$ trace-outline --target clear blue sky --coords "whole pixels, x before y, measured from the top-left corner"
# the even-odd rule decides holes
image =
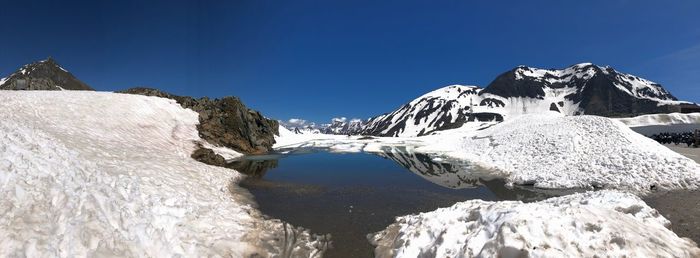
[[[0,71],[4,76],[26,63],[52,56],[82,80],[99,90],[116,90],[136,86],[149,86],[184,95],[219,97],[232,94],[241,97],[246,104],[277,120],[298,117],[321,122],[336,116],[364,118],[389,111],[430,90],[450,84],[472,84],[485,86],[499,74],[521,64],[545,68],[556,68],[582,62],[606,65],[661,83],[680,99],[700,102],[700,1],[327,1],[235,1],[3,1],[0,10]]]

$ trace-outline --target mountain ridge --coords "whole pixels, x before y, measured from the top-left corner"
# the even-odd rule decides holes
[[[0,90],[85,90],[94,91],[94,89],[85,83],[76,78],[73,74],[58,64],[53,58],[50,57],[45,60],[34,62],[23,66],[6,77],[0,79]]]
[[[428,92],[394,110],[365,120],[357,119],[334,119],[329,124],[294,126],[280,123],[297,134],[312,133],[385,136],[421,136],[444,130],[457,128],[469,122],[489,123],[502,121],[510,117],[528,113],[537,113],[553,111],[568,115],[596,115],[610,117],[628,117],[656,113],[667,113],[678,112],[683,105],[700,109],[695,103],[680,101],[660,84],[634,75],[621,72],[609,66],[599,66],[592,63],[579,63],[560,69],[545,69],[519,65],[499,75],[484,88],[471,85],[451,85]],[[94,90],[58,64],[55,60],[50,57],[48,59],[27,64],[5,78],[0,79],[0,90]],[[260,152],[245,147],[245,152]],[[264,146],[268,145],[268,141],[264,141]]]
[[[679,112],[684,105],[698,106],[692,102],[680,101],[659,84],[643,78],[618,71],[608,66],[603,67],[588,63],[580,63],[561,69],[543,69],[524,66],[518,66],[499,75],[485,88],[469,85],[450,85],[427,93],[401,106],[393,111],[371,118],[360,134],[378,136],[420,136],[443,130],[461,127],[468,122],[500,122],[507,118],[528,113],[558,112],[567,115],[595,115],[611,117],[626,117],[646,114]]]

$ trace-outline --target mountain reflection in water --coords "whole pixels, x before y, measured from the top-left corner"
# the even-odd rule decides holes
[[[563,193],[522,186],[509,187],[497,177],[498,173],[461,161],[445,159],[411,151],[398,147],[387,147],[380,153],[355,153],[345,154],[331,153],[316,149],[298,150],[297,154],[254,156],[248,156],[231,163],[229,167],[248,175],[240,184],[252,193],[261,211],[267,215],[308,229],[317,234],[331,234],[332,248],[327,251],[327,257],[372,257],[373,248],[366,239],[367,234],[381,230],[393,222],[396,216],[430,211],[443,207],[448,207],[458,202],[476,199],[491,201],[500,200],[518,200],[527,202],[540,200]]]

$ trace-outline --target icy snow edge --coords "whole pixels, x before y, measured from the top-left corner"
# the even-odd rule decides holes
[[[663,125],[686,124],[700,124],[700,113],[691,113],[687,114],[681,113],[671,113],[669,114],[657,114],[643,115],[634,117],[626,118],[619,118],[613,119],[621,122],[626,125],[630,127],[635,127],[655,125]]]
[[[591,257],[602,255],[616,257],[698,257],[700,250],[692,240],[679,237],[668,228],[670,223],[655,210],[646,205],[641,199],[631,194],[611,191],[596,191],[553,198],[533,203],[525,203],[514,201],[490,202],[475,200],[458,203],[450,207],[416,215],[399,216],[395,222],[384,230],[369,236],[371,242],[376,246],[375,257]]]

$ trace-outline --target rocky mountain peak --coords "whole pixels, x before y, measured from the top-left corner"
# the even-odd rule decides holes
[[[5,90],[95,90],[78,79],[64,68],[59,65],[56,59],[50,58],[24,65],[15,72],[0,80],[0,89]]]

